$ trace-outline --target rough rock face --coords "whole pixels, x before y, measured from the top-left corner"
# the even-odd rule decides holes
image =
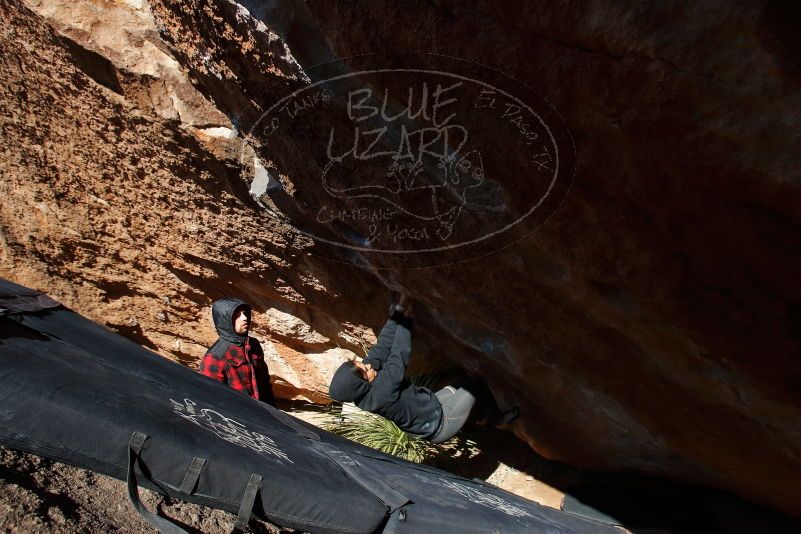
[[[62,1],[26,0],[26,5],[47,20],[59,33],[77,65],[92,72],[95,80],[110,89],[125,96],[126,100],[140,108],[165,119],[176,119],[187,125],[199,128],[230,127],[230,121],[194,88],[179,65],[169,53],[160,38],[147,2],[140,0],[118,2],[102,0]]]
[[[1,7],[3,25],[0,100],[3,145],[0,154],[0,276],[46,291],[69,306],[152,349],[194,368],[216,336],[210,321],[210,302],[228,294],[252,301],[256,312],[256,336],[264,339],[279,396],[320,399],[328,378],[323,371],[373,339],[363,326],[370,309],[383,309],[385,296],[372,288],[375,284],[358,275],[338,276],[338,266],[306,254],[310,242],[299,238],[262,213],[238,177],[241,171],[238,144],[212,130],[231,124],[181,76],[177,63],[153,44],[153,30],[133,24],[108,25],[110,21],[135,21],[142,12],[111,2],[70,3],[60,14],[68,19],[56,24],[75,39],[65,40],[19,1]],[[364,299],[346,309],[334,301],[353,287]],[[58,15],[57,4],[36,4],[49,18]],[[96,42],[77,29],[101,28]],[[169,100],[182,106],[162,105],[166,94],[192,95]],[[126,80],[115,86],[108,80]]]
[[[636,470],[722,487],[796,515],[801,497],[801,368],[801,291],[796,274],[801,261],[801,220],[799,44],[793,24],[800,10],[791,2],[704,2],[679,6],[658,2],[572,2],[556,7],[525,2],[493,3],[366,1],[362,3],[190,1],[155,0],[132,8],[151,17],[161,42],[151,32],[145,41],[180,64],[193,86],[221,111],[250,148],[200,134],[191,127],[227,124],[159,104],[165,94],[191,94],[179,75],[148,99],[124,84],[109,90],[107,69],[143,79],[148,71],[134,67],[136,54],[114,55],[67,17],[52,23],[83,48],[109,58],[103,70],[59,39],[31,12],[4,7],[2,47],[3,138],[15,141],[3,146],[2,275],[47,290],[76,309],[189,364],[213,337],[205,318],[210,300],[226,292],[255,302],[263,334],[275,339],[275,368],[292,396],[307,371],[316,390],[336,361],[369,338],[361,325],[379,326],[386,288],[406,288],[419,302],[419,357],[444,359],[486,379],[499,397],[522,408],[513,429],[542,454],[587,467]],[[501,70],[537,93],[560,114],[575,143],[575,172],[569,190],[528,236],[520,235],[480,258],[423,269],[390,256],[330,249],[286,224],[332,239],[357,239],[362,228],[353,211],[325,229],[315,209],[331,194],[320,186],[319,148],[326,145],[325,128],[272,133],[253,127],[286,92],[327,76],[349,74],[360,61],[352,58],[327,70],[312,67],[335,58],[382,51],[394,67],[407,67],[409,53],[422,51],[464,58]],[[490,122],[473,137],[482,146],[495,188],[466,208],[465,229],[491,224],[495,213],[521,213],[540,193],[522,187],[519,150],[497,157],[509,136]],[[239,159],[251,149],[281,189],[269,195],[256,186],[254,164]],[[345,119],[314,101],[319,126],[347,125]],[[54,21],[57,3],[37,2],[38,11]],[[395,88],[389,80],[371,80],[375,95]],[[362,166],[346,176],[356,183],[368,173]]]
[[[795,280],[801,252],[799,185],[797,39],[787,22],[799,11],[787,2],[743,2],[733,6],[711,1],[680,7],[660,3],[576,2],[556,8],[523,2],[410,4],[392,0],[355,3],[153,1],[151,5],[164,36],[199,87],[247,132],[278,99],[277,81],[301,87],[306,69],[331,58],[381,51],[402,66],[405,52],[426,51],[469,59],[500,69],[541,94],[562,116],[577,146],[575,178],[561,208],[527,238],[482,259],[435,268],[404,270],[395,280],[423,303],[426,329],[462,345],[446,356],[487,379],[523,412],[515,427],[539,452],[586,466],[646,471],[721,486],[796,514],[801,492],[799,329],[801,290]],[[275,163],[288,197],[275,202],[295,223],[313,225],[314,212],[305,206],[320,201],[319,162],[312,157],[323,138],[262,134],[260,153]],[[515,175],[496,177],[509,204],[529,193],[515,188]],[[319,122],[332,124],[337,118],[321,109]],[[280,54],[285,44],[292,56]]]

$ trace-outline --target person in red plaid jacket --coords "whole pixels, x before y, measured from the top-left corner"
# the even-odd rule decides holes
[[[256,399],[274,406],[275,402],[268,369],[260,343],[248,334],[251,324],[252,308],[240,299],[221,299],[212,305],[212,318],[219,337],[202,359],[198,370],[203,374],[225,384]]]

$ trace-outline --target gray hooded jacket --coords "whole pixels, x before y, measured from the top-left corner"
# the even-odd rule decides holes
[[[347,362],[342,364],[333,377],[329,390],[331,398],[344,402],[353,401],[359,408],[382,416],[392,421],[405,431],[428,438],[436,434],[442,420],[442,406],[432,391],[426,388],[416,386],[404,376],[411,354],[411,321],[396,314],[389,320],[380,333],[378,341],[365,358],[363,363],[369,363],[379,372],[372,383],[353,375]]]

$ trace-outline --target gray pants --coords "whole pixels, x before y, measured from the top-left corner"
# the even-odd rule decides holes
[[[431,438],[431,443],[442,443],[452,438],[462,427],[465,423],[476,400],[474,396],[465,389],[448,386],[434,393],[442,405],[443,415],[443,419],[439,429],[435,435]]]

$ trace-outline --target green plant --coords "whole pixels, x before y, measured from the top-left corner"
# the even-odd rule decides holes
[[[415,463],[434,462],[442,455],[450,457],[471,457],[479,453],[475,443],[462,436],[457,436],[442,444],[434,444],[422,438],[406,433],[393,422],[376,414],[359,410],[349,403],[344,404],[332,403],[321,411],[312,423],[324,429],[371,448]],[[410,380],[417,386],[431,389],[438,383],[445,381],[451,371],[446,364],[440,362],[433,366],[424,364],[408,373]],[[371,345],[361,339],[359,344],[364,358],[368,353]]]
[[[401,458],[417,463],[421,463],[437,453],[436,447],[426,440],[409,434],[400,429],[395,423],[378,415],[367,412],[340,414],[337,421],[328,422],[323,426],[327,430],[333,432],[358,443]]]

